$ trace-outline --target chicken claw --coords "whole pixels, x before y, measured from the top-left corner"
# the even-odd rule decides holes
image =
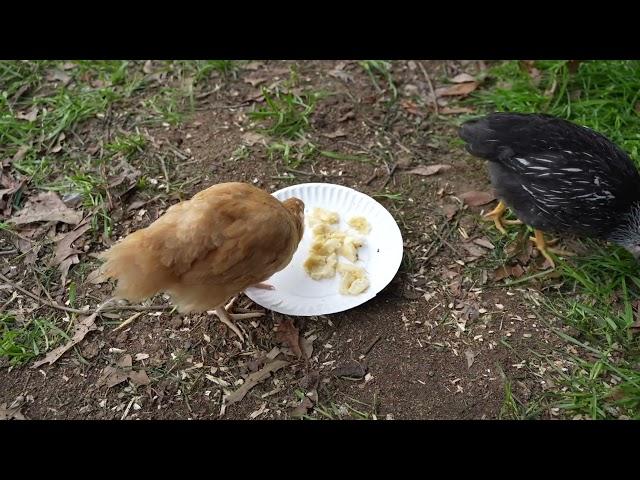
[[[242,343],[244,343],[244,337],[238,327],[232,322],[234,321],[253,318],[258,318],[264,316],[264,312],[258,312],[240,313],[234,314],[229,312],[237,300],[238,297],[233,297],[225,307],[218,307],[213,312],[220,320],[223,323],[233,331],[239,338]]]
[[[555,263],[553,259],[548,253],[553,253],[557,255],[564,256],[572,256],[576,254],[562,249],[548,247],[558,241],[558,239],[555,239],[547,241],[544,237],[544,234],[540,230],[534,229],[535,236],[529,238],[535,245],[538,250],[547,260],[550,264],[551,268],[555,268]]]
[[[505,212],[507,208],[506,204],[501,200],[500,200],[496,208],[490,212],[486,213],[483,217],[488,220],[493,221],[497,230],[506,236],[507,232],[503,225],[518,224],[523,223],[519,220],[505,220],[503,217]]]

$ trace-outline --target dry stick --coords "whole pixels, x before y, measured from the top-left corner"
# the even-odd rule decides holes
[[[381,339],[382,338],[381,335],[378,335],[369,345],[364,351],[362,354],[366,356]]]
[[[137,318],[143,314],[145,312],[139,312],[134,314],[127,319],[115,328],[114,327],[113,331],[116,331],[121,329],[127,325],[131,323]]]
[[[166,183],[166,187],[165,189],[168,194],[169,192],[169,177],[164,158],[164,156],[159,156],[160,160],[162,169],[165,179]]]
[[[378,178],[379,174],[378,172],[378,168],[376,167],[371,177],[365,181],[366,186],[367,185],[370,185],[374,180]]]
[[[388,184],[392,178],[397,168],[397,163],[394,163],[394,164],[391,169],[390,168],[389,174],[386,180],[382,186],[381,188],[384,189]]]
[[[434,110],[437,116],[438,114],[439,116],[439,108],[437,103],[437,99],[434,88],[432,82],[428,73],[422,64],[422,63],[418,62],[417,63],[421,70],[428,84],[430,91],[432,95]]]
[[[106,308],[93,310],[89,309],[84,310],[66,307],[53,302],[46,301],[25,289],[15,284],[2,274],[0,274],[0,279],[8,285],[42,304],[49,307],[71,313],[75,313],[85,315],[100,312],[104,312],[118,310],[145,311],[154,310],[164,310],[168,308],[167,306],[158,305],[146,306],[117,306]]]

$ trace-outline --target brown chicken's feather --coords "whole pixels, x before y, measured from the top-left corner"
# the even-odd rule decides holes
[[[119,280],[115,295],[133,301],[139,301],[160,292],[168,292],[181,312],[202,311],[216,308],[229,298],[250,286],[264,281],[289,263],[302,237],[303,225],[303,204],[298,200],[279,201],[264,191],[244,183],[225,183],[216,185],[198,193],[190,200],[174,205],[162,216],[148,227],[135,232],[101,255],[106,262],[102,268],[104,275]]]

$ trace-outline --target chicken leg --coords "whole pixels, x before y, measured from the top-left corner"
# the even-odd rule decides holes
[[[237,335],[242,343],[244,343],[244,337],[238,327],[232,321],[253,318],[258,318],[264,316],[265,312],[256,312],[240,313],[234,314],[229,312],[237,300],[237,296],[231,299],[225,306],[221,306],[215,309],[214,313],[219,319],[223,323]]]
[[[506,204],[501,200],[500,200],[496,208],[483,216],[486,220],[493,221],[497,230],[506,235],[507,232],[503,225],[518,224],[522,224],[521,220],[505,220],[503,217],[505,212],[507,208]]]
[[[534,237],[530,237],[530,240],[534,242],[536,247],[541,254],[550,262],[551,268],[555,268],[555,262],[549,254],[549,252],[559,255],[568,256],[575,255],[571,252],[560,249],[552,248],[548,246],[558,241],[555,239],[548,242],[545,240],[543,232],[534,228]]]

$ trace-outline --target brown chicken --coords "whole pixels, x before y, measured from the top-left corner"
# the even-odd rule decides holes
[[[105,261],[100,270],[103,276],[119,280],[114,296],[137,302],[161,292],[169,293],[181,313],[215,310],[218,317],[244,341],[243,334],[230,320],[262,316],[262,313],[229,314],[225,306],[226,301],[251,286],[274,288],[261,283],[288,265],[302,238],[304,226],[304,204],[300,199],[292,198],[281,202],[263,190],[244,183],[222,183],[197,193],[192,199],[174,205],[151,225],[132,234],[100,255]]]

